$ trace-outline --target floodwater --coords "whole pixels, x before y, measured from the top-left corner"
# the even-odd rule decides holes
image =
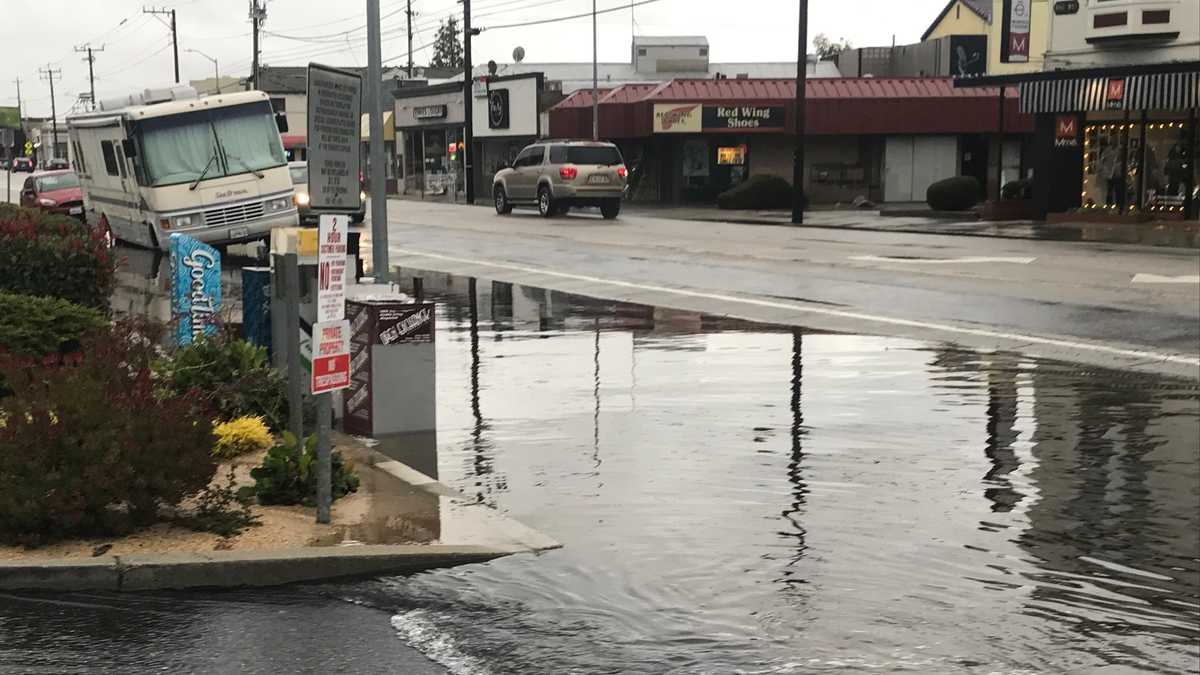
[[[563,542],[563,550],[407,577],[241,593],[120,596],[0,596],[0,671],[120,670],[118,664],[147,664],[163,670],[281,672],[404,672],[405,644],[454,673],[1128,672],[1194,672],[1200,659],[1200,383],[1110,371],[883,337],[818,334],[408,270],[422,277],[425,294],[438,300],[438,436],[406,458],[442,481]],[[104,616],[145,630],[96,628]],[[116,607],[114,616],[85,608]]]

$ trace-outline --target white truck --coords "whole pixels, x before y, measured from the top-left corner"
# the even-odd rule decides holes
[[[267,238],[273,228],[298,225],[298,213],[279,129],[287,124],[274,114],[267,94],[255,91],[197,97],[194,89],[179,86],[101,102],[97,111],[67,117],[70,141],[83,192],[87,224],[120,240],[148,248],[167,249],[170,234],[179,232],[216,246]]]

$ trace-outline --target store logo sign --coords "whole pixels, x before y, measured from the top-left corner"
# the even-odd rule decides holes
[[[1061,115],[1056,117],[1055,132],[1055,143],[1056,147],[1078,147],[1078,119],[1072,115]]]
[[[1030,0],[1004,0],[1003,11],[1004,50],[1002,56],[1002,62],[1015,63],[1029,63],[1030,53],[1031,16]]]
[[[1106,99],[1110,107],[1117,107],[1123,102],[1125,95],[1125,85],[1126,83],[1124,79],[1111,79],[1107,81],[1106,94]]]
[[[702,129],[702,106],[698,104],[655,104],[654,111],[653,129],[654,133],[700,133]]]
[[[490,129],[508,129],[510,125],[510,104],[509,91],[506,89],[498,89],[490,92],[488,99],[488,120]]]

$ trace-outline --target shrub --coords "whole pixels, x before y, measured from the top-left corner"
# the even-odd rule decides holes
[[[125,321],[85,336],[81,345],[84,358],[76,365],[30,367],[10,356],[0,360],[0,368],[14,394],[0,401],[0,417],[6,421],[0,431],[0,539],[32,545],[72,536],[98,536],[117,533],[156,521],[160,507],[176,505],[207,487],[215,472],[211,418],[200,397],[165,394],[156,388],[151,372],[162,328],[144,321]]]
[[[1001,198],[1005,200],[1032,199],[1033,185],[1032,181],[1028,179],[1008,182],[1001,188]]]
[[[966,210],[977,204],[982,200],[983,194],[982,187],[976,178],[969,176],[957,176],[933,183],[927,190],[927,202],[932,209],[940,211],[961,211]]]
[[[107,310],[115,283],[116,260],[103,234],[90,230],[75,219],[4,205],[0,210],[0,291],[32,295],[59,297],[84,306]]]
[[[255,481],[255,493],[261,505],[315,505],[317,458],[315,435],[309,437],[301,444],[292,433],[284,432],[282,441],[269,450],[261,465],[250,472]],[[332,492],[334,501],[358,490],[359,480],[353,470],[344,460],[340,452],[334,450],[331,457],[332,473]]]
[[[791,184],[784,178],[772,175],[756,175],[717,196],[718,207],[722,209],[777,209],[788,208],[792,206],[794,194]]]
[[[273,439],[269,430],[261,417],[241,417],[228,422],[214,424],[214,434],[216,441],[212,453],[219,459],[231,459],[242,455],[269,449],[273,444]]]
[[[229,420],[247,416],[258,417],[273,431],[280,431],[286,427],[288,419],[287,379],[285,375],[268,364],[266,349],[221,333],[215,336],[207,336],[179,349],[169,358],[160,363],[159,370],[167,386],[177,394],[195,390],[205,397],[221,419]]]
[[[0,292],[0,317],[5,317],[0,323],[0,352],[23,356],[38,357],[56,353],[63,354],[77,351],[82,337],[86,334],[99,329],[107,323],[102,313],[95,309],[81,306],[59,298],[39,297]]]
[[[230,538],[236,536],[246,529],[260,524],[260,518],[253,513],[251,507],[251,497],[243,494],[236,488],[236,474],[231,466],[226,477],[225,484],[212,483],[197,496],[194,508],[176,516],[176,522],[193,530],[214,533],[224,538]]]

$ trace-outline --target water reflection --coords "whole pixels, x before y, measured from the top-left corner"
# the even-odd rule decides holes
[[[439,367],[468,375],[441,379],[443,479],[485,498],[565,542],[566,549],[534,560],[508,559],[471,570],[423,575],[380,591],[398,611],[402,636],[414,622],[494,672],[802,672],[826,670],[1055,670],[1116,664],[1172,671],[1196,662],[1200,595],[1197,446],[1200,404],[1195,383],[1071,368],[1004,353],[982,354],[894,339],[803,333],[723,318],[579,297],[497,281],[438,278],[423,273],[427,293],[442,301],[448,338],[439,342]]]

